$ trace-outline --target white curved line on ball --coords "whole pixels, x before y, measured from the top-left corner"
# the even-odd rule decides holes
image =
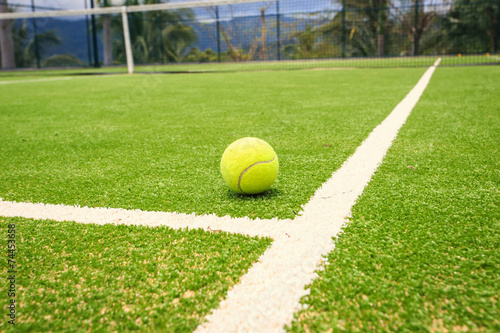
[[[276,153],[271,160],[267,161],[260,161],[253,164],[249,166],[240,174],[238,182],[238,186],[239,190],[243,193],[245,193],[246,192],[242,190],[241,185],[241,181],[243,176],[248,170],[254,166],[261,164],[269,163],[273,162],[276,158]]]

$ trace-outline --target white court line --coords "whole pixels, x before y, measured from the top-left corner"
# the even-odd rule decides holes
[[[155,212],[136,210],[129,210],[118,208],[95,208],[37,203],[19,203],[0,200],[0,216],[13,217],[21,217],[37,219],[49,219],[59,221],[73,221],[81,223],[141,225],[154,226],[164,225],[176,229],[186,228],[191,229],[219,230],[251,236],[256,236],[278,238],[280,234],[288,230],[288,226],[292,224],[292,220],[281,220],[275,219],[267,220],[243,218],[219,217],[212,215],[201,215],[164,212]]]
[[[195,332],[282,332],[284,325],[291,322],[294,313],[298,310],[300,298],[309,292],[303,288],[318,276],[315,272],[323,257],[335,248],[331,238],[338,234],[350,213],[351,208],[370,180],[378,166],[425,89],[441,59],[439,58],[424,74],[417,84],[382,123],[374,129],[369,136],[356,151],[328,181],[316,192],[308,204],[303,207],[303,215],[293,220],[252,220],[245,218],[218,217],[156,212],[130,211],[122,209],[86,208],[0,201],[0,216],[19,216],[31,218],[45,218],[57,220],[69,220],[86,223],[103,223],[165,225],[175,228],[208,228],[249,235],[269,236],[275,239],[272,245],[247,272],[212,313],[207,316],[207,322],[199,326]]]
[[[20,80],[4,81],[0,81],[0,85],[14,84],[17,83],[27,83],[38,82],[53,81],[70,80],[73,78],[71,77],[58,77],[56,78],[50,78],[36,79]]]
[[[91,74],[87,75],[85,74],[79,75],[79,74],[72,76],[57,77],[51,78],[30,79],[24,80],[1,81],[0,80],[0,85],[3,85],[19,83],[34,83],[38,82],[59,81],[70,80],[77,79],[103,77],[113,77],[125,75],[125,73],[121,74],[117,73],[118,74]]]

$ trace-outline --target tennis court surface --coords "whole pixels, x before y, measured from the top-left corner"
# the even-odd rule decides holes
[[[500,98],[499,13],[498,1],[365,4],[357,2],[307,1],[208,0],[204,1],[138,1],[121,4],[100,2],[96,8],[36,5],[30,6],[10,1],[0,4],[0,233],[3,318],[0,332],[394,332],[500,332]],[[231,190],[220,175],[221,157],[228,145],[244,137],[258,137],[271,145],[279,159],[278,177],[269,189],[257,195],[241,195]]]

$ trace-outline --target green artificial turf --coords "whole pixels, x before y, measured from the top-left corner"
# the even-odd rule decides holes
[[[279,70],[309,69],[330,68],[376,68],[399,67],[412,67],[431,66],[438,57],[432,56],[430,57],[398,57],[376,58],[319,59],[297,60],[271,61],[235,62],[211,63],[176,64],[154,65],[140,65],[136,67],[136,72],[160,72],[164,71],[179,72],[210,72],[233,71]]]
[[[28,219],[0,217],[0,232],[6,241],[8,225],[15,225],[15,296],[7,296],[8,282],[3,283],[2,291],[4,306],[13,298],[17,304],[15,327],[8,323],[6,311],[0,324],[0,331],[34,332],[119,331],[138,331],[191,332],[200,324],[211,309],[215,308],[228,291],[272,242],[267,238],[254,238],[223,233],[212,233],[199,230],[185,230],[175,231],[166,227],[146,227],[140,226],[79,224],[72,222],[41,221]],[[7,253],[5,249],[1,275],[4,280],[10,275],[7,263]]]
[[[328,255],[328,264],[311,287],[311,294],[302,301],[306,309],[296,314],[296,319],[288,329],[292,332],[378,332],[387,331],[410,332],[500,332],[500,326],[500,99],[500,67],[470,67],[466,68],[438,68],[424,94],[364,193],[354,207],[351,220],[336,241],[336,249]]]
[[[278,70],[328,68],[380,68],[403,67],[427,67],[433,65],[436,60],[440,56],[432,55],[433,56],[401,57],[365,58],[349,58],[297,60],[273,61],[263,62],[259,61],[251,62],[233,62],[225,63],[183,64],[147,65],[140,65],[135,68],[139,72],[158,72],[167,71],[178,72],[189,71],[193,72],[202,71],[242,71],[265,70]],[[468,55],[460,56],[456,55],[442,56],[442,60],[441,65],[447,66],[483,64],[496,64],[500,63],[500,58],[496,55],[489,55],[482,54],[478,55]]]
[[[69,80],[6,84],[0,89],[2,130],[0,134],[0,196],[3,200],[177,212],[270,218],[294,218],[315,191],[335,171],[412,88],[424,72],[423,68],[400,69],[339,70],[202,74],[182,75],[151,75],[80,77]],[[259,137],[273,146],[279,158],[280,168],[277,180],[270,190],[258,196],[242,196],[231,192],[222,179],[219,169],[220,159],[226,147],[235,140],[247,136]]]
[[[128,69],[125,64],[120,66],[103,67],[97,68],[91,67],[59,68],[44,68],[38,69],[34,68],[26,69],[6,70],[0,71],[0,81],[3,81],[15,79],[23,79],[45,77],[49,77],[69,75],[76,76],[85,76],[95,74],[126,74]]]

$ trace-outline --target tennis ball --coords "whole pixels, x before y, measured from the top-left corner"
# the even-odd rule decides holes
[[[223,178],[230,188],[236,192],[243,194],[257,194],[268,190],[276,179],[279,166],[278,158],[272,147],[266,142],[260,139],[251,137],[247,137],[235,141],[227,147],[222,156],[220,167],[221,173]]]

